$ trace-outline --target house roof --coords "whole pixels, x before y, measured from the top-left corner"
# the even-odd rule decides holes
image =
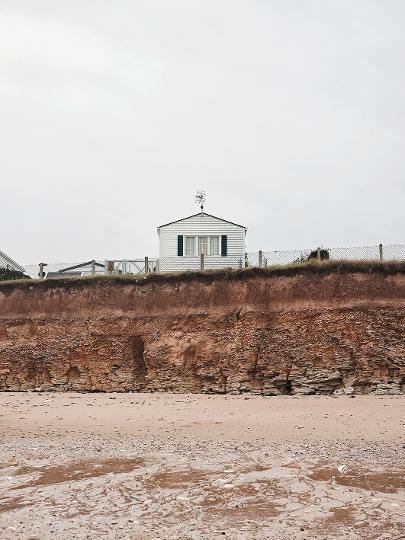
[[[176,220],[159,226],[158,230],[163,227],[184,221],[188,219],[202,215],[209,217],[214,218],[220,221],[243,228],[247,231],[247,227],[244,226],[218,217],[204,212],[199,212],[199,213]]]
[[[10,268],[21,272],[25,272],[25,269],[12,259],[4,253],[5,252],[0,251],[0,267]]]
[[[82,273],[83,272],[78,271],[66,272],[55,271],[51,271],[46,273],[46,278],[55,278],[55,277],[59,278],[64,277],[62,278],[69,277],[81,277]]]

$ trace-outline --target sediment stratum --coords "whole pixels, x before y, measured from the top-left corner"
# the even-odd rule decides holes
[[[405,392],[405,269],[396,264],[344,265],[324,263],[315,268],[271,271],[261,270],[151,277],[144,279],[119,278],[68,279],[6,283],[0,285],[0,390],[115,391],[218,393],[253,393],[262,395],[356,393],[398,394]]]

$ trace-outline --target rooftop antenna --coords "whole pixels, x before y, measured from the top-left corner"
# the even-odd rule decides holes
[[[203,213],[204,206],[206,197],[205,191],[199,190],[198,189],[196,195],[195,199],[195,202],[200,205],[201,213]]]

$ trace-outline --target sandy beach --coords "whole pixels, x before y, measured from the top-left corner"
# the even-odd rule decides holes
[[[163,539],[170,538],[195,539],[230,538],[234,539],[335,538],[400,539],[405,537],[405,396],[275,397],[163,394],[0,393],[0,537],[6,539],[99,538]]]

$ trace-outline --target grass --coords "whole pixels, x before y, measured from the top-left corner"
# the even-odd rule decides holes
[[[228,269],[224,270],[190,271],[188,272],[140,274],[134,275],[122,274],[100,275],[81,277],[72,277],[68,278],[63,276],[40,280],[25,279],[0,282],[0,292],[5,292],[11,289],[48,289],[56,287],[77,288],[111,285],[111,284],[124,285],[128,284],[142,286],[154,284],[169,284],[190,282],[211,283],[217,281],[239,281],[256,278],[267,278],[283,276],[287,277],[301,275],[325,275],[333,273],[357,273],[378,274],[386,276],[405,272],[405,261],[326,261],[318,262],[314,260],[305,262],[279,266],[271,266],[264,268],[253,267],[235,270]]]

